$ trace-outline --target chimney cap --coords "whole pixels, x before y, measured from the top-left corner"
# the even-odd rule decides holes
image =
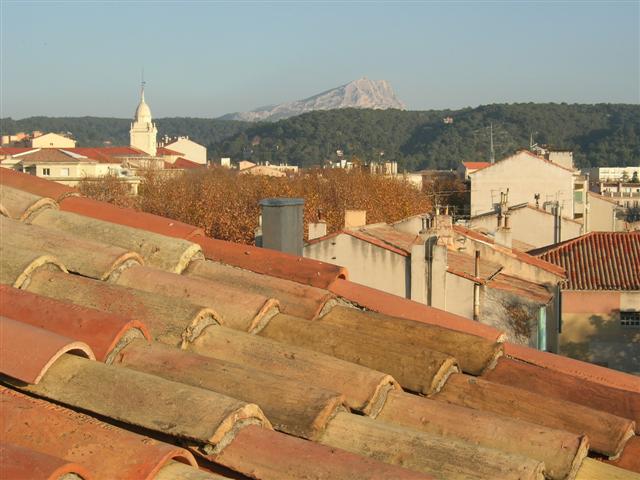
[[[304,198],[294,198],[280,197],[278,198],[269,198],[263,199],[259,202],[259,206],[274,207],[295,206],[304,205]]]

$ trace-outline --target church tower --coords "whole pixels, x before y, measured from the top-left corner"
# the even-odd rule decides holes
[[[134,120],[131,125],[130,134],[130,146],[141,150],[155,157],[157,150],[157,130],[156,126],[152,121],[151,112],[149,106],[145,103],[144,92],[144,81],[141,88],[141,100],[136,110]]]

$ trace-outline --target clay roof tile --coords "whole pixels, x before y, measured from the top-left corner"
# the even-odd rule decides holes
[[[50,367],[59,357],[68,352],[94,360],[95,357],[89,346],[84,343],[59,335],[48,330],[2,316],[0,320],[0,367],[1,373],[26,383],[37,384],[42,378]]]

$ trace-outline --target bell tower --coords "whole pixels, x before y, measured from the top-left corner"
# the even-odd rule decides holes
[[[130,146],[141,150],[155,157],[157,150],[157,130],[156,126],[152,121],[151,111],[145,100],[144,92],[145,84],[143,79],[141,86],[141,98],[135,113],[134,120],[131,125],[130,132]]]

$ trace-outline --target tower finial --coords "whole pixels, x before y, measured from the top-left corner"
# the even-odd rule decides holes
[[[146,83],[144,79],[144,68],[142,68],[141,73],[141,101],[144,102],[144,88]]]

